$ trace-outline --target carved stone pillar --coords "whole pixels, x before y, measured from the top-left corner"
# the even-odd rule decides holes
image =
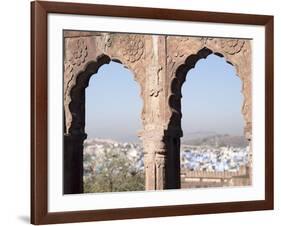
[[[166,63],[166,37],[161,35],[146,36],[145,49],[145,58],[146,62],[145,73],[146,83],[144,95],[144,129],[141,136],[144,147],[144,161],[146,182],[145,180],[146,190],[156,190],[180,188],[180,144],[179,137],[166,129],[165,112],[167,109],[165,106],[166,100],[167,86],[166,82],[167,76]]]
[[[171,136],[167,136],[165,137],[165,141],[167,148],[167,156],[166,175],[166,189],[176,189],[180,188],[181,184],[180,177],[180,137]]]
[[[166,188],[166,176],[167,154],[167,147],[163,139],[163,132],[162,134],[157,131],[143,131],[141,138],[143,142],[144,152],[145,179],[145,184],[146,190],[161,190]]]
[[[64,135],[64,173],[64,183],[63,190],[64,194],[74,194],[83,193],[83,143],[87,136],[86,134],[82,133],[80,134],[72,135],[70,134]]]
[[[165,130],[157,130],[143,131],[141,134],[141,139],[143,143],[144,149],[144,155],[145,177],[145,186],[146,190],[152,190],[175,189],[180,188],[180,137],[175,137],[171,136],[164,131]]]

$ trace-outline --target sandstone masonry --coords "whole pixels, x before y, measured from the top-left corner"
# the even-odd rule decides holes
[[[88,85],[90,77],[94,75],[102,65],[114,61],[121,63],[132,71],[134,78],[141,88],[141,97],[143,101],[143,107],[141,115],[142,123],[142,130],[139,135],[144,147],[145,177],[146,190],[171,189],[180,188],[180,138],[183,134],[181,126],[181,88],[186,78],[187,72],[194,67],[197,61],[213,53],[225,58],[226,62],[233,65],[242,82],[242,90],[244,101],[241,111],[244,117],[245,126],[244,131],[246,138],[251,142],[252,129],[251,67],[251,40],[199,37],[131,34],[117,33],[83,32],[64,31],[64,162],[64,193],[83,193],[83,141],[87,136],[84,131],[85,125],[85,90]]]

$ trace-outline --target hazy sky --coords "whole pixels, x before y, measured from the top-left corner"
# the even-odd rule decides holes
[[[141,128],[141,122],[140,118],[142,106],[142,101],[140,95],[140,88],[138,84],[134,79],[132,72],[124,67],[121,63],[110,62],[110,64],[106,64],[101,67],[98,72],[91,77],[88,88],[86,90],[86,126],[85,130],[89,138],[99,137],[100,138],[109,138],[122,141],[128,141],[137,140],[137,133]]]
[[[195,67],[188,72],[185,83],[183,84],[182,91],[182,111],[183,115],[182,120],[182,127],[185,132],[207,131],[221,133],[227,133],[235,135],[243,135],[243,117],[241,111],[243,100],[243,96],[241,92],[242,86],[241,80],[236,74],[234,67],[226,62],[225,59],[212,54],[205,59],[198,61]]]
[[[209,55],[207,59],[203,59],[197,62],[195,68],[189,71],[185,82],[182,89],[182,111],[183,115],[182,122],[182,127],[185,134],[196,132],[207,132],[226,133],[238,135],[243,135],[243,118],[241,112],[243,97],[241,93],[241,82],[235,73],[234,67],[226,63],[224,58],[213,55]],[[141,128],[140,114],[142,107],[142,101],[140,97],[140,88],[136,81],[134,81],[133,74],[121,64],[113,62],[109,64],[103,65],[99,70],[97,74],[93,75],[90,81],[89,86],[86,90],[86,126],[85,130],[89,138],[109,138],[121,141],[133,141],[137,140],[137,133]]]

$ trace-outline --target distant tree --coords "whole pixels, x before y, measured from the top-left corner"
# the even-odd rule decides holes
[[[105,149],[104,152],[96,156],[90,160],[87,156],[87,161],[91,161],[91,165],[92,172],[88,173],[89,176],[85,177],[84,182],[84,192],[88,193],[103,192],[112,192],[129,191],[133,191],[144,190],[144,172],[135,166],[135,162],[130,159],[125,153],[117,149]]]

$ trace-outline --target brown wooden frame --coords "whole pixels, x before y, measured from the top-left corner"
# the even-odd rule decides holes
[[[273,16],[241,14],[196,11],[165,9],[115,6],[56,2],[37,1],[31,3],[31,224],[44,224],[122,219],[186,215],[261,210],[268,210],[273,209],[274,196],[273,193],[273,136],[274,131],[273,124],[274,120],[273,115],[273,86],[274,88],[273,75]],[[48,122],[47,111],[48,107],[47,78],[47,17],[48,13],[107,16],[134,18],[161,19],[166,20],[189,21],[238,24],[261,25],[265,26],[265,140],[265,200],[219,203],[165,206],[99,210],[60,212],[48,212],[48,181],[47,168],[48,164],[47,160],[48,150]]]

